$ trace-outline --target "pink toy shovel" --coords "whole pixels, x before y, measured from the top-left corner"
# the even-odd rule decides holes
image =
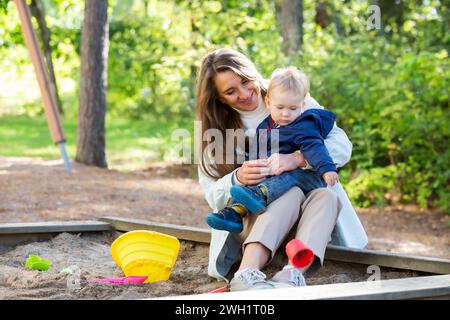
[[[227,292],[229,291],[229,287],[228,286],[224,286],[213,290],[207,293],[218,293]]]
[[[87,282],[94,283],[103,283],[124,284],[139,284],[143,283],[147,280],[148,276],[126,276],[128,277],[116,278],[96,279],[92,279]]]

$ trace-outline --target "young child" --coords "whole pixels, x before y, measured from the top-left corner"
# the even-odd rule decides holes
[[[244,186],[234,185],[230,191],[233,198],[232,204],[216,213],[211,213],[206,216],[206,221],[212,228],[234,232],[241,232],[243,228],[242,219],[247,213],[258,214],[263,213],[268,205],[296,185],[306,194],[315,189],[334,185],[338,180],[337,169],[324,144],[324,140],[333,127],[336,119],[335,114],[327,110],[317,109],[304,110],[305,106],[305,98],[309,90],[309,85],[307,77],[294,67],[289,67],[275,70],[270,81],[265,99],[266,105],[270,112],[269,116],[259,124],[257,130],[258,158],[265,157],[261,153],[259,146],[263,146],[266,151],[268,158],[272,153],[289,154],[300,150],[308,163],[312,166],[314,170],[297,169],[274,176],[269,177],[257,185],[253,186]],[[278,150],[272,150],[271,140],[274,133],[278,139]]]

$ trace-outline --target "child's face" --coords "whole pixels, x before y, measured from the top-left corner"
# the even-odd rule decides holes
[[[285,126],[289,124],[295,120],[303,111],[305,102],[299,95],[293,94],[286,90],[279,88],[273,88],[270,93],[270,97],[267,95],[265,99],[266,105],[270,112],[271,116],[275,123],[279,124],[281,126]]]

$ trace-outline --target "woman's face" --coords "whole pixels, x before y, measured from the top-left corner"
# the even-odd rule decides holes
[[[259,102],[260,92],[260,88],[254,81],[250,81],[237,75],[232,70],[228,70],[223,72],[217,73],[214,79],[215,85],[221,101],[231,107],[241,111],[251,111],[257,108]]]

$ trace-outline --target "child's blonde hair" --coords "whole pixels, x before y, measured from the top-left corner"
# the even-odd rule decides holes
[[[298,95],[304,100],[309,91],[309,81],[307,76],[303,72],[299,71],[296,67],[290,66],[291,67],[280,68],[276,69],[272,74],[269,85],[267,91],[267,95],[270,96],[271,91],[275,88],[280,87],[285,90],[288,90],[294,94]]]

